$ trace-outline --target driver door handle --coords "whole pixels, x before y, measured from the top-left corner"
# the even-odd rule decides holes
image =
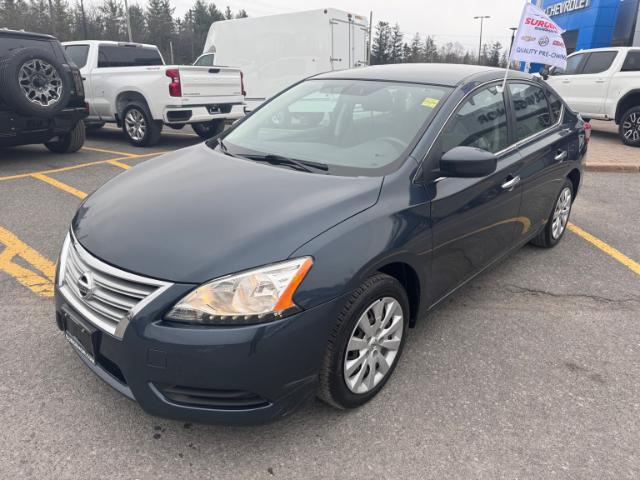
[[[515,186],[519,184],[521,180],[520,176],[516,176],[503,183],[502,185],[502,189],[512,191]]]
[[[556,154],[554,158],[555,161],[560,162],[564,161],[567,157],[567,151],[565,151],[559,150]]]

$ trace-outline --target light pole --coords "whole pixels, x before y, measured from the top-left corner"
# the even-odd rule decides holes
[[[483,25],[483,23],[484,19],[488,19],[492,17],[488,16],[475,16],[474,19],[480,19],[480,32],[478,60],[478,64],[480,64],[482,45]]]
[[[510,29],[512,32],[511,36],[511,40],[509,52],[509,56],[511,53],[515,37],[516,32],[518,29],[518,27],[510,27]]]
[[[132,33],[131,28],[129,11],[128,2],[127,0],[124,0],[125,10],[125,14],[126,22],[128,37],[129,42],[131,43],[133,42],[132,37]]]

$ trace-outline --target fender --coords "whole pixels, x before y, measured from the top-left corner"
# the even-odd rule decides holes
[[[629,98],[629,97],[637,95],[638,96],[638,100],[637,104],[640,105],[640,89],[633,89],[628,91],[625,95],[618,100],[616,108],[615,117],[615,123],[617,124],[619,123],[624,112],[621,107]]]

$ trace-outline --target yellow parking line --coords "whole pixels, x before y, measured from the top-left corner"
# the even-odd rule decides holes
[[[593,245],[628,268],[639,276],[640,274],[640,264],[636,262],[618,250],[572,223],[568,223],[568,229]]]
[[[42,181],[62,190],[75,196],[81,199],[86,198],[87,194],[71,186],[43,174],[36,174],[31,174],[32,177]]]
[[[121,168],[125,170],[127,170],[131,168],[131,166],[121,162],[117,160],[112,160],[108,162],[110,164]]]
[[[162,151],[158,152],[154,152],[146,154],[142,154],[135,157],[125,156],[127,157],[118,157],[110,159],[91,162],[53,169],[28,173],[14,175],[2,177],[0,177],[0,181],[20,179],[29,177],[38,174],[47,175],[47,174],[63,172],[108,163],[114,161],[137,159],[159,155],[166,153],[168,151]]]
[[[92,151],[90,152],[106,153],[114,155],[122,156],[126,157],[135,158],[139,157],[141,155],[125,152],[123,152],[105,149],[94,147],[89,147],[83,146],[82,150]]]
[[[55,265],[36,251],[24,243],[17,236],[0,226],[0,244],[4,244],[5,248],[0,255],[0,269],[15,279],[21,284],[31,290],[35,293],[44,297],[53,297],[53,285],[55,273]],[[12,261],[16,254],[29,263],[44,275],[44,277]]]

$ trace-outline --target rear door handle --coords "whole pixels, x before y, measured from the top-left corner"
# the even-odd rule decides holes
[[[563,151],[559,150],[554,158],[555,161],[559,162],[563,162],[567,157],[567,151]]]
[[[515,186],[519,184],[521,180],[520,176],[516,176],[503,183],[502,185],[502,189],[512,191]]]

